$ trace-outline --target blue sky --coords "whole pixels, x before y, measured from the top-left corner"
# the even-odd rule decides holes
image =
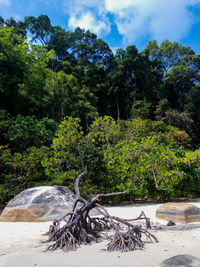
[[[0,15],[5,18],[13,17],[22,20],[26,16],[38,16],[42,14],[48,15],[53,25],[58,25],[71,30],[78,26],[82,28],[89,29],[108,43],[113,50],[117,48],[124,48],[128,45],[134,44],[139,50],[143,49],[148,41],[155,39],[160,43],[163,40],[167,39],[171,41],[177,41],[185,45],[191,46],[196,52],[200,54],[200,0],[0,0]]]

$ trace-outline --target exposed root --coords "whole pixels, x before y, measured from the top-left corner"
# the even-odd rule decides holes
[[[55,242],[49,246],[46,250],[53,251],[57,249],[61,249],[65,251],[71,251],[75,250],[82,244],[86,245],[94,242],[96,243],[101,241],[100,233],[108,230],[113,229],[115,232],[113,239],[108,243],[107,249],[109,252],[115,250],[124,252],[127,251],[131,251],[137,249],[143,249],[144,243],[142,240],[142,235],[144,235],[149,242],[158,242],[158,239],[148,231],[140,226],[131,224],[129,220],[124,219],[109,215],[106,209],[97,204],[98,210],[105,217],[101,218],[97,217],[93,218],[88,215],[88,211],[80,212],[85,210],[83,207],[71,213],[65,217],[65,224],[61,227],[62,220],[54,221],[49,230],[49,239],[45,242]],[[125,226],[128,230],[122,232],[122,226]],[[137,217],[141,219],[141,216]],[[146,217],[142,219],[146,219]]]
[[[66,251],[72,251],[77,249],[82,244],[86,245],[95,242],[100,242],[101,238],[100,233],[111,229],[115,231],[114,237],[109,243],[107,247],[107,251],[131,251],[137,249],[143,249],[145,243],[142,240],[142,236],[145,236],[148,242],[158,242],[158,239],[152,234],[141,226],[134,225],[130,222],[140,220],[145,220],[147,229],[151,229],[149,217],[148,219],[143,212],[136,218],[131,220],[123,219],[109,214],[106,209],[98,204],[99,198],[124,194],[128,191],[123,192],[106,194],[100,194],[92,196],[88,202],[80,196],[79,188],[79,179],[88,173],[86,167],[82,174],[80,174],[76,180],[75,184],[76,200],[72,212],[70,212],[60,219],[53,222],[48,231],[49,239],[45,242],[55,242],[48,246],[47,250],[52,251],[59,249]],[[93,218],[89,216],[89,212],[95,208],[103,216]],[[81,207],[77,208],[80,201]],[[124,232],[122,226],[126,228]],[[60,223],[64,223],[63,227]]]
[[[126,232],[122,232],[118,231],[116,232],[112,241],[107,245],[107,249],[109,252],[114,251],[121,251],[123,252],[130,251],[138,249],[142,249],[144,246],[144,244],[141,239],[141,232],[133,228],[131,229],[130,229]]]

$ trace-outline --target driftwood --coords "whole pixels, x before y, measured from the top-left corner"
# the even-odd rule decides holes
[[[107,246],[107,251],[112,251],[116,250],[121,251],[130,251],[143,248],[145,243],[142,240],[142,236],[145,236],[147,241],[152,242],[158,242],[157,238],[147,230],[150,226],[150,220],[145,215],[143,211],[139,217],[131,220],[127,220],[110,215],[105,208],[98,204],[102,198],[121,195],[127,193],[127,191],[116,193],[92,195],[88,201],[81,197],[79,189],[79,182],[87,173],[87,168],[85,167],[82,173],[78,177],[75,182],[75,189],[76,199],[72,211],[68,213],[57,221],[56,219],[50,227],[48,232],[49,238],[46,242],[51,242],[47,249],[49,251],[60,249],[67,251],[75,250],[82,244],[90,244],[93,242],[101,242],[101,232],[110,230],[114,230],[114,236]],[[134,225],[130,222],[142,219],[146,221],[146,229],[139,225]],[[99,217],[92,217],[88,214],[92,209],[95,209],[103,216]]]

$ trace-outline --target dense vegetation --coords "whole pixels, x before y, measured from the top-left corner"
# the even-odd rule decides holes
[[[144,198],[165,199],[185,196],[190,197],[199,196],[200,191],[200,57],[190,48],[175,42],[164,41],[159,45],[154,41],[150,41],[141,53],[133,44],[125,49],[118,49],[114,55],[108,45],[94,34],[77,28],[73,33],[58,26],[52,26],[48,16],[42,15],[38,17],[25,17],[24,21],[16,21],[12,18],[5,20],[0,16],[0,205],[4,205],[7,201],[22,190],[32,186],[57,184],[67,186],[72,189],[75,179],[81,171],[81,157],[84,150],[84,160],[88,167],[88,174],[81,186],[82,195],[86,197],[89,191],[105,193],[124,190],[131,184],[129,192],[125,199]]]

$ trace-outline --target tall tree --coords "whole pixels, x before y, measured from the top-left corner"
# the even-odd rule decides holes
[[[163,73],[163,81],[165,85],[165,96],[168,100],[172,107],[183,111],[185,101],[188,95],[190,90],[194,85],[196,83],[200,81],[199,71],[200,65],[200,57],[189,47],[184,46],[176,42],[171,42],[167,40],[162,42],[160,47],[155,40],[149,42],[146,47],[145,51],[151,60],[158,61],[162,69]]]
[[[62,119],[66,116],[70,116],[77,117],[81,118],[82,125],[87,125],[94,117],[98,115],[95,107],[96,97],[85,86],[81,87],[79,85],[76,78],[72,75],[67,75],[63,71],[56,73],[51,73],[48,78],[46,82],[45,91],[48,92],[47,102],[48,104],[47,111],[50,116],[60,121]]]
[[[52,28],[50,20],[48,16],[46,15],[41,15],[37,18],[32,16],[25,17],[24,22],[25,23],[27,28],[30,32],[32,34],[34,42],[35,40],[40,41],[41,45],[46,45],[49,43],[51,36],[52,32]]]
[[[19,104],[20,106],[19,86],[23,81],[25,72],[27,68],[27,64],[29,47],[25,40],[26,39],[22,35],[16,34],[14,27],[0,27],[0,106],[4,109],[8,109],[12,113],[18,112]]]

